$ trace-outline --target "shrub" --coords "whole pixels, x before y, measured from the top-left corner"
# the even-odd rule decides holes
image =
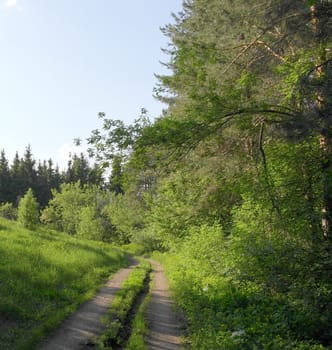
[[[102,219],[96,215],[98,214],[95,207],[91,206],[82,208],[79,214],[79,219],[80,219],[77,231],[77,234],[85,238],[89,239],[98,240],[102,240],[104,236],[104,230],[103,228]]]
[[[20,201],[18,208],[18,221],[26,228],[31,229],[35,228],[39,221],[39,214],[38,207],[39,207],[38,203],[33,194],[33,192],[31,188],[26,192],[26,193],[22,199]]]
[[[0,206],[0,217],[11,220],[16,220],[18,215],[17,208],[14,207],[12,203],[1,203]]]

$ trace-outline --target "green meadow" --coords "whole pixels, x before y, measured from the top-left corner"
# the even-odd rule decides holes
[[[83,302],[92,297],[105,280],[121,267],[126,265],[127,261],[124,254],[120,249],[108,244],[80,239],[64,234],[40,228],[34,231],[23,229],[19,224],[0,218],[0,338],[1,350],[32,349],[53,329],[67,316],[71,313]]]

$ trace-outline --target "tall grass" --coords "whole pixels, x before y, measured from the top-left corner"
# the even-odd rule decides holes
[[[123,252],[112,246],[101,243],[78,239],[65,234],[39,229],[35,231],[26,230],[17,224],[0,218],[0,349],[4,350],[27,349],[33,349],[40,340],[83,302],[92,297],[101,284],[114,272],[127,263]]]

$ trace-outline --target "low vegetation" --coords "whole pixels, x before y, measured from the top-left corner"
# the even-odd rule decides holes
[[[142,302],[139,298],[146,288],[148,282],[149,274],[151,270],[151,266],[148,262],[141,260],[140,264],[132,271],[113,301],[110,311],[105,321],[107,328],[105,332],[98,341],[99,349],[111,349],[123,346],[126,340],[128,340],[129,336],[132,332],[132,326],[134,327],[133,331],[136,335],[139,327],[138,319],[134,317],[133,311],[137,312],[136,307],[138,308],[137,302]],[[142,344],[142,339],[136,339],[138,346]],[[139,318],[142,318],[142,309],[139,309]],[[137,350],[145,348],[136,347]],[[132,325],[132,318],[134,318],[134,322]],[[132,338],[131,343],[133,344],[134,340]]]
[[[74,238],[68,235],[39,228],[33,231],[22,228],[19,224],[0,218],[0,346],[2,350],[31,349],[51,330],[70,314],[83,302],[92,297],[98,288],[111,274],[127,263],[124,253],[111,245]]]
[[[155,258],[161,260],[165,265],[176,304],[187,317],[187,335],[186,342],[191,350],[227,349],[242,350],[248,349],[291,350],[308,350],[329,349],[331,316],[330,311],[331,291],[331,281],[321,275],[314,279],[309,270],[319,268],[319,260],[316,266],[308,266],[306,283],[301,275],[301,267],[296,265],[296,261],[305,257],[302,249],[289,241],[281,242],[271,240],[264,242],[258,238],[250,237],[251,242],[234,243],[224,235],[220,227],[216,225],[190,229],[190,235],[177,251],[172,253],[156,254]],[[293,255],[293,265],[285,266],[286,261],[290,262],[289,254]],[[285,258],[276,260],[280,254],[279,250],[283,250]],[[324,280],[324,285],[317,282],[318,280]],[[258,265],[257,258],[261,259]]]
[[[145,295],[144,299],[139,307],[135,317],[132,322],[132,328],[130,337],[126,345],[125,350],[147,350],[147,347],[145,343],[145,338],[148,332],[148,325],[146,319],[146,313],[147,307],[151,300],[151,291],[153,287],[153,282],[151,278],[148,294]]]

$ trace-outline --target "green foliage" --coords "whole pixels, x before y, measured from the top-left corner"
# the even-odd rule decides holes
[[[140,117],[138,118],[129,126],[125,125],[123,121],[107,118],[104,112],[99,113],[99,117],[103,123],[101,130],[97,129],[92,131],[91,135],[88,139],[88,144],[91,146],[88,150],[90,156],[94,156],[97,160],[101,162],[104,167],[108,166],[110,161],[114,160],[118,161],[121,159],[125,160],[132,153],[135,142],[142,132],[144,128],[151,124],[147,114],[147,112],[143,107]]]
[[[46,208],[42,211],[41,218],[42,223],[46,224],[50,227],[56,229],[72,234],[76,234],[79,228],[81,216],[80,215],[82,208],[92,205],[96,202],[96,197],[98,192],[97,188],[86,185],[82,187],[80,182],[70,184],[63,184],[59,191],[55,190],[52,191],[53,197]]]
[[[101,240],[106,236],[104,230],[102,219],[98,217],[96,208],[89,206],[91,207],[85,207],[80,210],[79,217],[79,222],[77,230],[77,235],[81,236],[88,239]]]
[[[136,232],[144,227],[144,216],[145,214],[140,199],[136,197],[133,198],[130,194],[116,195],[112,195],[110,205],[105,209],[105,213],[108,217],[111,223],[115,226],[117,238],[119,242],[124,244],[129,242]]]
[[[128,254],[136,256],[139,256],[144,254],[144,250],[145,251],[143,246],[133,242],[130,242],[132,243],[122,245],[122,247]]]
[[[48,206],[41,212],[41,222],[51,228],[65,232],[74,235],[76,234],[82,237],[95,240],[108,241],[120,241],[115,227],[108,217],[108,207],[113,198],[107,193],[101,190],[96,186],[85,185],[81,186],[80,182],[73,184],[63,184],[59,191],[52,191],[53,197]]]
[[[115,156],[112,161],[112,169],[109,184],[109,189],[110,191],[115,193],[116,194],[122,194],[124,193],[123,184],[123,173],[121,161],[121,157],[119,156]]]
[[[17,208],[14,207],[12,203],[1,203],[0,206],[0,217],[11,220],[16,220],[18,215],[18,211]]]
[[[48,207],[42,212],[41,221],[44,223],[50,224],[50,227],[64,231],[70,234],[76,234],[79,223],[79,213],[82,207],[86,206],[90,198],[81,187],[79,182],[72,184],[62,184],[60,191],[53,190],[53,199],[49,203]]]
[[[91,298],[106,278],[128,262],[121,251],[108,244],[80,239],[52,231],[47,231],[40,227],[33,232],[24,229],[15,223],[0,218],[0,319],[6,326],[0,328],[0,340],[1,348],[14,350],[35,348],[42,338],[52,331],[67,317],[78,308],[81,303]]]
[[[81,186],[89,184],[90,185],[94,185],[101,186],[103,183],[102,173],[103,173],[102,169],[95,165],[90,167],[89,161],[82,152],[79,156],[74,154],[71,158],[68,163],[68,167],[66,171],[63,175],[64,178],[64,182],[69,183],[73,183],[80,182]]]
[[[20,201],[18,208],[18,220],[23,226],[24,227],[30,229],[34,229],[39,222],[39,205],[33,194],[31,187],[26,193],[22,199]]]
[[[221,228],[216,225],[190,229],[190,234],[175,254],[159,255],[166,265],[171,285],[177,304],[185,313],[188,323],[189,335],[187,341],[191,349],[286,349],[328,349],[319,343],[324,343],[330,320],[327,311],[323,320],[318,316],[322,309],[314,309],[311,301],[301,302],[302,298],[294,294],[295,288],[290,291],[279,281],[271,281],[280,288],[272,288],[273,283],[269,284],[268,276],[285,277],[290,272],[289,281],[296,276],[296,264],[300,265],[305,255],[297,246],[290,247],[290,241],[273,243],[276,238],[270,238],[270,241],[260,241],[252,234],[248,240],[239,237],[240,242],[223,236]],[[319,340],[313,341],[317,333],[322,336]],[[320,288],[311,285],[310,289],[321,290],[322,284]],[[256,260],[256,265],[253,269],[252,260]],[[325,302],[325,307],[330,308],[329,304]],[[320,303],[326,298],[321,296]],[[285,266],[293,261],[292,266]],[[285,258],[279,261],[286,254]]]
[[[152,226],[147,228],[136,232],[132,239],[133,244],[138,246],[140,249],[141,253],[152,252],[156,250],[161,251],[165,250],[166,243],[160,236],[162,235],[156,231],[152,230]]]

